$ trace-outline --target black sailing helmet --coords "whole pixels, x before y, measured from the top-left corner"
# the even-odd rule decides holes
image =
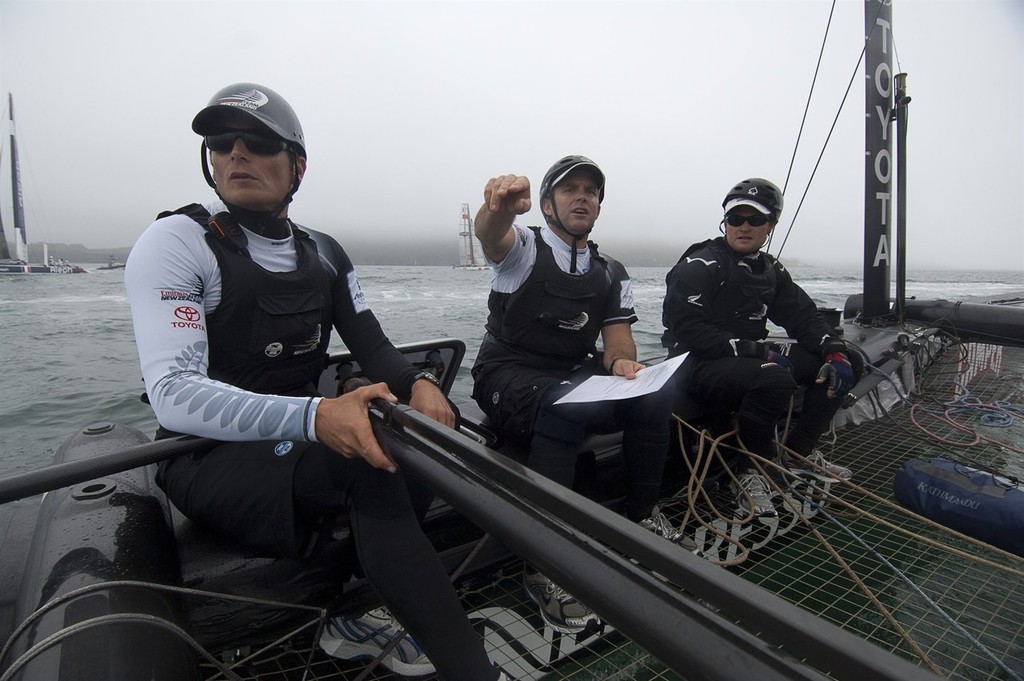
[[[286,141],[294,159],[307,156],[302,128],[297,116],[286,100],[270,88],[253,83],[237,83],[223,88],[213,95],[207,106],[196,115],[192,122],[192,130],[203,137],[241,129],[252,129],[254,122],[258,131]],[[201,148],[203,172],[208,184],[217,189],[207,165],[205,138]],[[284,203],[289,203],[300,182],[296,167],[293,185]]]
[[[603,201],[605,190],[605,176],[597,164],[587,157],[580,155],[572,155],[564,157],[555,163],[547,172],[542,181],[539,192],[539,199],[542,203],[549,195],[554,186],[559,182],[570,172],[578,167],[584,166],[592,168],[597,177],[600,190],[599,197],[599,204]]]
[[[738,183],[727,194],[722,205],[726,213],[738,205],[750,205],[764,214],[770,215],[775,223],[779,220],[784,203],[783,193],[774,183],[762,178],[749,178]]]

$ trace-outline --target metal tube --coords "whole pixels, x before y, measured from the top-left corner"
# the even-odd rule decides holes
[[[45,468],[13,476],[0,480],[0,505],[45,492],[81,483],[97,478],[143,466],[189,453],[206,451],[219,443],[208,439],[184,436],[136,445],[119,451],[100,454],[84,459],[51,465]],[[101,428],[103,423],[86,428]]]
[[[605,620],[642,645],[663,662],[690,679],[820,679],[822,674],[796,660],[802,660],[838,679],[933,680],[933,674],[902,660],[649,532],[638,530],[635,524],[406,407],[377,404],[370,410],[379,439],[403,468],[435,487],[456,509],[591,607]],[[711,603],[719,612],[713,611],[699,601]]]
[[[895,103],[894,108],[896,127],[896,157],[895,162],[896,180],[896,291],[895,312],[899,321],[903,322],[906,299],[906,259],[907,255],[906,222],[907,201],[906,196],[907,162],[906,151],[908,106],[911,99],[907,94],[907,73],[899,73],[894,78]]]

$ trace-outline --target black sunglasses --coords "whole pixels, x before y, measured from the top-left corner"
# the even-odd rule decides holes
[[[254,154],[266,156],[272,156],[288,148],[288,143],[280,139],[266,137],[250,132],[234,131],[205,137],[205,142],[208,149],[218,153],[227,153],[233,148],[236,140],[241,138],[247,149]]]
[[[769,220],[769,216],[761,214],[747,215],[735,214],[725,215],[725,221],[729,226],[738,227],[746,223],[753,227],[757,227],[764,226]]]

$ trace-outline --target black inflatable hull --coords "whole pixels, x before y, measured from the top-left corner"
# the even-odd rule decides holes
[[[4,547],[18,552],[24,537],[31,537],[24,555],[16,603],[6,613],[15,633],[9,640],[0,668],[19,680],[41,679],[78,681],[198,679],[198,664],[187,642],[173,630],[184,622],[182,606],[176,593],[133,583],[144,581],[159,585],[179,585],[180,573],[174,541],[161,494],[153,483],[151,467],[130,470],[46,493],[33,524],[25,508],[15,516],[22,525],[4,536]],[[55,463],[74,461],[148,442],[149,437],[130,427],[99,424],[80,431],[65,441],[55,456]]]

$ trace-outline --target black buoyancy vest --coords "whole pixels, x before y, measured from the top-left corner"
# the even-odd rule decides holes
[[[175,211],[161,213],[159,217],[183,213],[206,229],[206,241],[216,257],[220,268],[222,285],[220,302],[207,319],[210,356],[209,376],[244,389],[266,394],[312,394],[325,365],[332,324],[331,280],[321,264],[316,246],[308,234],[292,225],[298,264],[293,272],[270,272],[256,264],[249,255],[246,237],[229,211],[212,215],[200,204],[191,204]]]
[[[513,293],[500,293],[492,290],[488,299],[489,315],[485,329],[505,349],[504,353],[496,347],[480,349],[486,361],[527,357],[542,361],[547,358],[558,363],[576,363],[596,351],[596,343],[606,312],[611,283],[607,264],[591,241],[587,243],[591,251],[591,266],[586,275],[572,275],[562,271],[555,260],[551,247],[541,237],[539,228],[531,227],[534,231],[537,254],[533,269],[521,287]],[[508,353],[509,357],[491,356]]]
[[[722,238],[704,242],[687,250],[683,257],[704,249],[711,251],[719,265],[720,284],[718,288],[705,303],[713,318],[723,329],[736,334],[740,338],[763,340],[767,335],[767,317],[777,294],[778,277],[774,258],[765,253],[759,254],[758,258],[743,258],[731,250]]]

